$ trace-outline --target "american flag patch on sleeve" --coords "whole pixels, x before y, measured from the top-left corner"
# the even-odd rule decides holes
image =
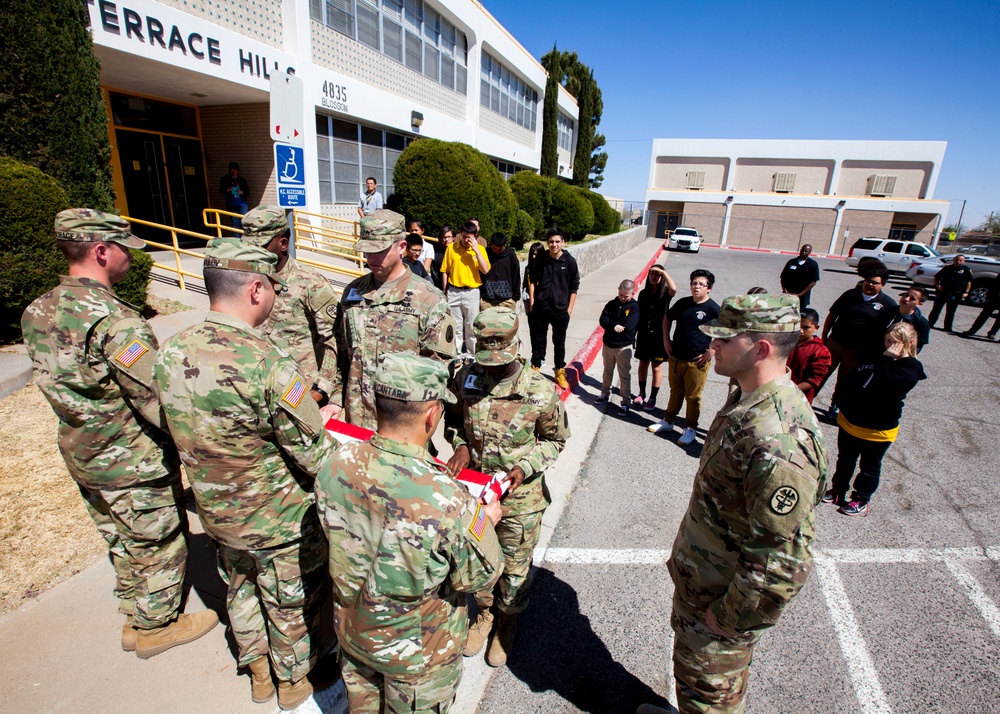
[[[488,518],[484,509],[481,504],[477,504],[477,508],[469,528],[470,533],[477,541],[481,541],[484,534]]]
[[[304,384],[297,376],[284,394],[282,400],[294,408],[298,407],[306,391]]]
[[[145,354],[149,351],[148,347],[137,339],[132,341],[129,345],[118,354],[115,359],[121,364],[126,367],[130,367]]]

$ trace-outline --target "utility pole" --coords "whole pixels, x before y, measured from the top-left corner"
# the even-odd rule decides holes
[[[964,214],[964,210],[966,205],[966,200],[963,200],[963,204],[962,208],[960,212],[957,229],[957,238],[961,238],[961,235],[963,231],[962,218]]]

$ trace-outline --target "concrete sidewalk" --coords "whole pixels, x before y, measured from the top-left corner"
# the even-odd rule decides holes
[[[7,644],[0,655],[0,668],[8,674],[4,710],[43,712],[89,709],[113,713],[134,711],[137,705],[158,712],[276,712],[275,702],[257,706],[250,701],[248,677],[237,676],[232,637],[220,626],[201,639],[144,661],[119,649],[121,619],[111,592],[115,575],[109,563],[104,559],[0,619],[0,636]],[[591,336],[604,303],[615,297],[619,281],[640,275],[663,243],[652,239],[583,278],[567,336],[567,357],[578,354]],[[548,543],[601,421],[602,413],[572,396],[566,401],[573,436],[547,478],[554,502],[544,518],[542,548]],[[214,549],[192,511],[186,612],[210,608],[225,616],[224,587],[215,569]],[[201,319],[208,304],[192,296],[200,293],[164,289],[163,297],[182,300],[198,309],[153,319],[154,328],[161,339]],[[466,660],[466,673],[454,712],[474,712],[490,674],[481,657]],[[342,685],[321,693],[299,708],[299,712],[346,712]],[[522,355],[530,353],[526,320],[521,319]],[[543,373],[551,376],[551,350]],[[154,283],[153,294],[161,294],[161,288]]]

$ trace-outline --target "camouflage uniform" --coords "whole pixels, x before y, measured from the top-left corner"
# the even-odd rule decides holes
[[[151,369],[158,345],[153,332],[134,307],[119,300],[109,287],[90,278],[62,276],[58,286],[29,305],[22,319],[24,341],[33,362],[35,382],[59,417],[58,444],[70,475],[76,481],[90,514],[107,544],[116,574],[115,594],[120,600],[120,613],[134,616],[135,627],[148,631],[174,621],[180,608],[187,552],[186,519],[182,503],[178,454],[165,430],[158,402],[151,386]],[[58,240],[78,242],[116,242],[126,248],[141,248],[143,243],[129,234],[129,224],[117,216],[88,209],[70,209],[57,214],[55,228]]]
[[[445,435],[454,448],[464,445],[470,450],[470,467],[490,475],[520,467],[526,476],[523,483],[503,498],[503,516],[496,529],[504,557],[504,572],[499,582],[499,609],[509,613],[520,613],[527,605],[528,578],[534,549],[539,541],[543,512],[551,502],[544,480],[544,470],[554,463],[570,435],[565,409],[551,382],[527,367],[525,360],[518,357],[517,314],[502,308],[491,308],[479,314],[473,325],[478,349],[476,360],[459,368],[452,379],[451,388],[459,402],[447,412]],[[508,364],[515,360],[520,369],[512,379],[498,382],[486,371],[485,366]],[[483,608],[492,607],[495,597],[491,590],[476,593],[476,602]]]
[[[786,374],[747,394],[734,390],[712,423],[705,441],[688,508],[680,526],[668,565],[675,587],[671,625],[675,633],[674,666],[680,712],[742,712],[752,652],[761,635],[777,622],[785,606],[804,584],[813,564],[811,545],[815,531],[814,508],[823,494],[827,471],[827,454],[820,428],[806,398]],[[798,332],[798,301],[794,296],[754,295],[726,299],[717,320],[700,328],[714,338],[729,339],[745,331]],[[710,608],[725,638],[708,629],[705,612]]]
[[[336,311],[335,323],[340,369],[330,396],[335,402],[342,391],[345,412],[342,418],[349,423],[373,430],[376,428],[374,401],[374,375],[380,356],[390,353],[412,353],[447,361],[455,357],[455,322],[442,292],[407,269],[399,279],[379,285],[371,273],[354,280],[346,287]],[[359,252],[378,252],[389,248],[405,236],[402,216],[387,210],[380,210],[361,220],[361,238],[355,246]]]
[[[323,428],[319,411],[294,360],[237,317],[211,311],[203,323],[188,328],[167,340],[155,359],[154,375],[167,421],[190,480],[204,529],[218,544],[220,573],[228,587],[227,605],[242,667],[269,653],[276,677],[283,682],[298,681],[308,673],[318,654],[318,608],[324,583],[325,544],[316,517],[311,485],[321,463],[332,449],[332,441]],[[259,272],[274,279],[275,255],[228,237],[210,242],[204,268]]]
[[[335,626],[341,645],[343,673],[351,712],[424,712],[448,712],[461,676],[462,652],[467,635],[466,593],[492,587],[501,572],[502,558],[496,535],[483,507],[420,446],[400,442],[375,434],[369,442],[352,443],[340,449],[325,465],[317,482],[317,501],[322,523],[330,544],[329,569],[334,582]],[[447,371],[443,365],[415,355],[388,355],[378,369],[375,388],[379,394],[404,401],[455,400],[446,389]]]
[[[277,275],[288,285],[277,297],[274,307],[267,321],[257,330],[295,359],[308,385],[330,395],[336,381],[337,360],[333,324],[338,297],[332,285],[319,273],[289,257]],[[284,209],[274,206],[262,205],[249,211],[243,219],[243,242],[264,248],[276,237],[284,235],[289,229]]]

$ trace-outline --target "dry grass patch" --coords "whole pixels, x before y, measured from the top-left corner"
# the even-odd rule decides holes
[[[86,509],[75,483],[68,474],[56,443],[57,419],[39,389],[32,384],[0,401],[0,515],[0,601],[0,614],[15,609],[26,599],[76,573],[97,560],[107,549]]]

